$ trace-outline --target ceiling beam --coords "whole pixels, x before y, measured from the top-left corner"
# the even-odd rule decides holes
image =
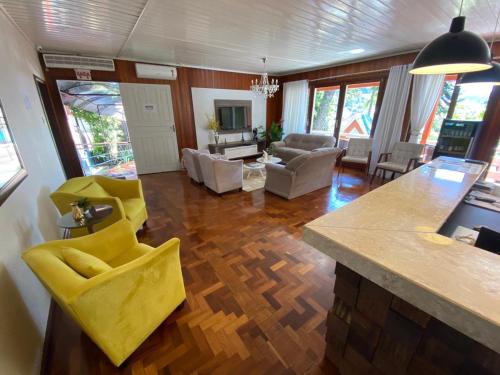
[[[121,56],[122,52],[126,45],[128,43],[136,29],[137,29],[138,25],[146,11],[152,1],[153,0],[147,0],[144,6],[135,23],[127,37],[127,38],[120,48],[116,56],[117,59]]]

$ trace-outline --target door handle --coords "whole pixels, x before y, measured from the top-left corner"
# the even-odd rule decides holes
[[[173,123],[172,128],[172,130],[175,134],[176,132],[175,123],[174,125]]]

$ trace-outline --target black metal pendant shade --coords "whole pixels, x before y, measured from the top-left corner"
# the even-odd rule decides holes
[[[457,83],[458,85],[477,84],[483,84],[500,85],[500,64],[496,62],[492,61],[491,63],[492,67],[490,69],[476,72],[467,73],[463,75]]]
[[[490,69],[490,52],[486,41],[477,34],[464,30],[465,22],[465,17],[461,16],[453,18],[449,32],[440,36],[431,42],[420,51],[416,58],[410,73],[415,74],[446,74],[472,72]]]

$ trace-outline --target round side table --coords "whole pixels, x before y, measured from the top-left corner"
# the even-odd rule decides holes
[[[282,159],[278,157],[272,156],[270,159],[266,160],[265,161],[263,157],[256,158],[258,159],[255,160],[259,163],[266,164],[270,163],[271,164],[277,164],[281,162],[282,160]]]
[[[259,173],[261,177],[265,177],[264,171],[265,169],[265,164],[256,162],[252,162],[254,163],[249,163],[243,164],[243,168],[248,171],[246,178],[249,178],[252,174],[257,173]]]
[[[57,224],[59,227],[64,229],[63,235],[63,239],[69,239],[71,236],[71,229],[86,228],[89,234],[94,233],[94,225],[98,224],[107,218],[112,212],[114,208],[110,205],[95,205],[95,214],[90,217],[84,217],[81,221],[77,221],[73,219],[72,212],[68,212],[57,219]]]

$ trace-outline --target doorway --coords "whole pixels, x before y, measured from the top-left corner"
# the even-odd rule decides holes
[[[311,112],[311,122],[310,133],[316,134],[331,135],[336,136],[338,147],[346,147],[350,138],[368,138],[373,134],[375,122],[379,104],[379,95],[381,80],[376,81],[343,83],[336,85],[318,87],[314,88],[314,92]]]
[[[136,159],[137,173],[142,174],[180,170],[180,164],[170,85],[160,84],[147,84],[121,83],[120,88],[131,141]]]
[[[118,178],[132,179],[137,178],[137,170],[121,96],[119,83],[113,82],[80,81],[68,80],[58,80],[57,84],[65,111],[72,138],[80,163],[84,175],[101,175]]]

